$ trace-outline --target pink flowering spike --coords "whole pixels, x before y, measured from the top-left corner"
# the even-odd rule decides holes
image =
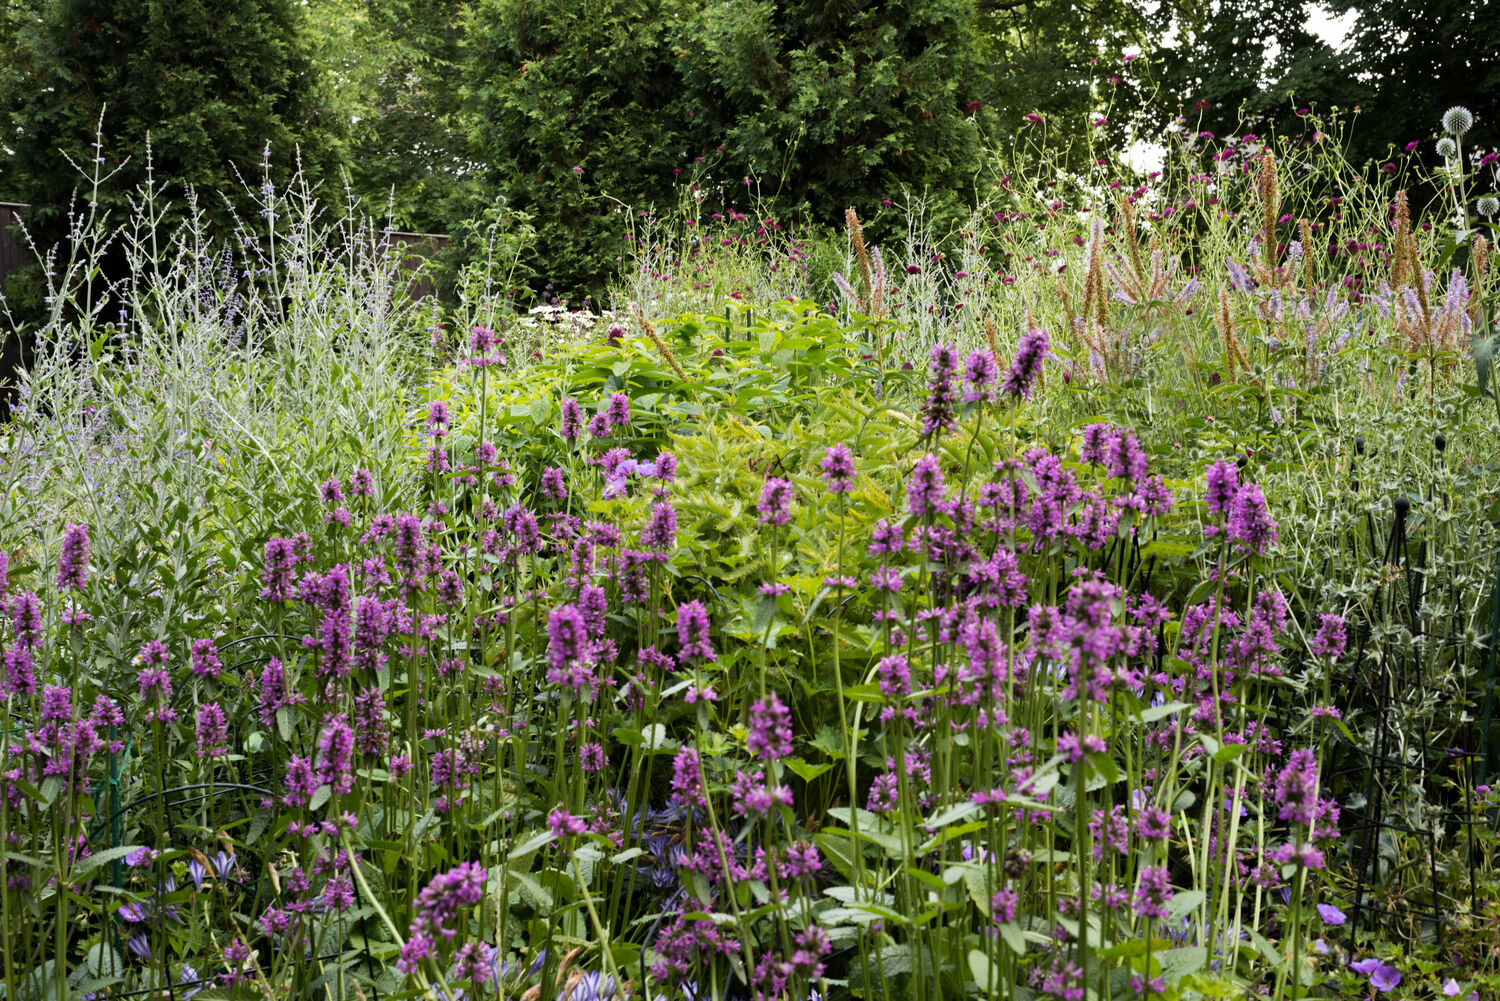
[[[678,610],[677,621],[677,631],[681,649],[678,662],[686,664],[696,657],[708,661],[717,661],[717,655],[712,645],[710,636],[711,628],[706,608],[701,601],[693,600],[683,604]]]
[[[955,427],[957,422],[955,407],[957,399],[953,383],[958,367],[958,353],[952,345],[938,344],[932,350],[930,356],[930,376],[928,397],[923,407],[924,420],[921,433],[924,438],[940,437]]]
[[[776,760],[790,755],[792,750],[792,732],[790,711],[780,700],[774,692],[754,703],[750,711],[749,732],[746,742],[747,748],[752,756],[766,760]]]
[[[57,572],[56,585],[59,590],[82,590],[87,584],[89,573],[90,548],[89,529],[87,524],[69,525],[65,527]]]
[[[821,463],[822,472],[829,492],[844,493],[850,491],[854,483],[855,473],[852,454],[847,447],[841,443],[836,443],[828,448]]]
[[[582,819],[572,815],[560,804],[549,813],[547,820],[547,827],[559,840],[585,833],[587,829],[587,825]]]
[[[779,526],[787,523],[791,517],[791,504],[795,497],[795,487],[790,481],[778,478],[770,478],[765,483],[757,505],[757,513],[761,523]]]
[[[1259,484],[1244,484],[1237,493],[1228,515],[1228,535],[1249,551],[1262,556],[1279,538],[1277,522],[1270,515],[1267,503]]]
[[[1001,391],[1015,399],[1026,399],[1030,397],[1036,380],[1041,371],[1042,364],[1050,351],[1047,331],[1034,327],[1021,337],[1011,367],[1001,386]]]

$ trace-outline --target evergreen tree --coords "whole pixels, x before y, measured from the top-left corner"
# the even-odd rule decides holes
[[[561,288],[598,293],[620,264],[625,226],[620,209],[673,206],[689,174],[705,169],[726,189],[716,197],[749,208],[742,183],[749,178],[762,208],[785,220],[800,215],[819,224],[840,225],[845,206],[874,206],[908,188],[955,215],[968,205],[979,164],[980,131],[968,108],[983,75],[972,0],[874,2],[870,0],[804,0],[692,3],[681,0],[596,0],[543,6],[521,0],[479,0],[472,19],[467,113],[489,186],[534,218],[546,278]]]
[[[120,168],[98,198],[115,223],[122,221],[128,198],[147,176],[146,142],[149,133],[154,173],[159,182],[197,187],[203,207],[213,214],[218,204],[211,191],[238,192],[241,186],[230,165],[237,165],[247,183],[256,184],[267,145],[284,177],[293,167],[295,145],[302,144],[302,164],[314,178],[328,166],[334,123],[320,120],[316,82],[305,50],[299,6],[289,0],[11,0],[4,13],[9,58],[0,67],[0,113],[6,149],[0,160],[0,198],[32,204],[31,229],[44,248],[63,237],[70,199],[84,181],[67,161],[89,168],[97,129],[101,124],[108,169]]]
[[[1300,135],[1299,111],[1361,110],[1347,137],[1353,161],[1381,160],[1413,141],[1423,141],[1423,157],[1437,164],[1431,141],[1438,136],[1440,115],[1451,105],[1466,105],[1475,115],[1475,129],[1465,142],[1470,150],[1481,150],[1500,141],[1500,5],[1430,0],[1341,0],[1323,7],[1333,16],[1355,15],[1347,40],[1336,48],[1310,29],[1310,15],[1316,5],[1299,0],[1219,0],[1211,6],[1162,7],[1157,28],[1163,41],[1151,55],[1165,99],[1155,109],[1139,103],[1135,110],[1155,128],[1168,113],[1181,112],[1200,128],[1223,136],[1244,130]]]

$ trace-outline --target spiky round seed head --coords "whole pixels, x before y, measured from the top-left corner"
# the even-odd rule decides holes
[[[1453,159],[1457,154],[1457,145],[1453,139],[1445,136],[1437,141],[1436,148],[1436,152],[1446,160]]]
[[[1473,123],[1473,116],[1469,109],[1462,106],[1452,106],[1443,114],[1442,121],[1444,130],[1452,135],[1461,136],[1469,131]]]
[[[1487,196],[1479,199],[1476,206],[1479,214],[1488,218],[1500,214],[1500,198],[1493,196]]]

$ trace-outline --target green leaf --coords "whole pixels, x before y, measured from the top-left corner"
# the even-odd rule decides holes
[[[511,861],[534,853],[546,845],[556,840],[556,836],[551,830],[536,833],[512,850],[507,857]]]
[[[125,971],[124,961],[118,950],[108,943],[99,941],[90,947],[85,958],[85,968],[92,977],[101,977],[123,975]]]
[[[1200,946],[1164,950],[1156,955],[1162,965],[1162,976],[1170,984],[1188,975],[1203,969],[1207,962],[1207,948]]]
[[[842,760],[845,756],[843,737],[841,730],[830,725],[823,725],[810,743],[835,760]]]
[[[1190,707],[1188,703],[1182,702],[1173,702],[1158,706],[1150,707],[1139,714],[1140,721],[1144,723],[1151,723],[1182,711]]]
[[[1248,745],[1244,744],[1232,744],[1221,747],[1212,754],[1214,760],[1220,763],[1227,763],[1237,758],[1241,755],[1248,749]]]
[[[970,972],[979,990],[986,995],[992,991],[991,963],[983,951],[976,949],[971,949],[968,954],[968,961]]]
[[[979,806],[971,801],[965,801],[943,811],[926,820],[923,825],[925,829],[937,829],[966,818],[970,816],[979,810]]]
[[[799,757],[783,759],[783,763],[795,774],[805,782],[810,782],[827,772],[833,769],[834,765],[830,763],[811,765]]]
[[[1205,897],[1205,892],[1201,890],[1192,890],[1176,894],[1167,905],[1168,920],[1173,922],[1177,921],[1201,905]]]
[[[316,812],[331,798],[332,792],[331,786],[327,784],[323,784],[318,787],[308,805],[309,812]]]
[[[131,845],[106,849],[89,856],[78,863],[71,872],[72,878],[76,880],[84,878],[107,863],[122,859],[135,852],[141,850],[143,846]]]
[[[870,684],[847,687],[843,690],[846,700],[879,703],[886,701],[878,685]]]
[[[1105,785],[1113,785],[1119,780],[1120,772],[1118,766],[1109,754],[1097,752],[1088,752],[1087,757],[1094,766]]]

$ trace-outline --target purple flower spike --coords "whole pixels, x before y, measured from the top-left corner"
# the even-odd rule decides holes
[[[847,447],[840,442],[829,447],[821,463],[822,472],[829,491],[835,493],[847,493],[853,488],[855,473],[852,454]]]
[[[1205,499],[1210,512],[1227,515],[1239,490],[1238,471],[1234,463],[1221,460],[1210,465],[1206,473],[1207,487]]]
[[[940,344],[933,348],[930,357],[929,396],[923,408],[924,420],[921,433],[923,437],[939,437],[953,429],[956,423],[955,404],[955,392],[952,384],[958,368],[958,354],[952,346]]]
[[[58,589],[82,590],[87,583],[89,574],[90,545],[88,524],[70,525],[65,528],[59,560],[56,584]]]
[[[765,482],[757,507],[757,512],[762,523],[779,526],[787,523],[791,516],[791,504],[795,494],[795,488],[791,482],[780,478],[771,478]]]
[[[1326,657],[1336,659],[1343,655],[1347,642],[1346,620],[1342,616],[1335,614],[1322,614],[1320,621],[1320,626],[1315,636],[1309,645],[1309,652],[1314,656]]]
[[[587,829],[586,823],[581,819],[569,813],[562,805],[558,805],[547,817],[547,825],[554,835],[560,839],[585,833]]]
[[[1264,555],[1267,549],[1279,539],[1278,525],[1271,516],[1260,486],[1252,483],[1241,486],[1228,513],[1228,530],[1229,536],[1257,555]]]
[[[944,492],[944,479],[939,462],[935,456],[928,454],[918,461],[913,469],[907,488],[908,505],[911,514],[919,518],[935,512]]]
[[[693,600],[685,603],[678,609],[677,624],[677,632],[682,649],[679,655],[679,662],[684,664],[694,657],[700,657],[707,661],[714,661],[718,658],[710,640],[710,623],[706,608],[701,601]]]
[[[1002,392],[1016,399],[1028,399],[1031,393],[1049,349],[1048,335],[1045,330],[1033,328],[1021,337],[1011,367],[1002,384]]]
[[[610,428],[629,427],[631,418],[630,405],[631,401],[628,396],[622,393],[617,393],[612,395],[607,412],[607,417]]]
[[[747,747],[752,756],[768,760],[775,760],[790,755],[793,748],[790,710],[779,699],[774,692],[754,704],[751,709]]]
[[[562,438],[570,442],[575,441],[579,436],[583,428],[583,419],[582,408],[576,399],[570,397],[563,400],[561,408],[561,416],[559,432]]]

